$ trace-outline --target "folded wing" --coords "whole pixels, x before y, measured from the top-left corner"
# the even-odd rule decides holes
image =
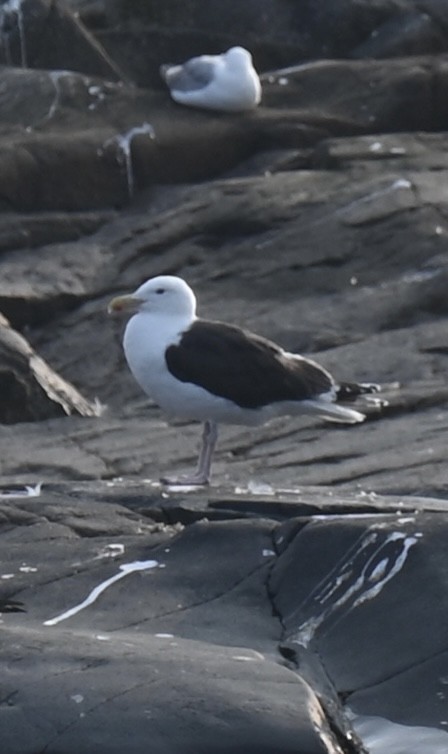
[[[277,402],[315,400],[322,396],[336,395],[334,382],[330,374],[316,363],[300,356],[286,353],[273,342],[236,327],[222,323],[196,320],[189,330],[184,333],[178,345],[169,347],[166,354],[167,365],[171,373],[179,380],[199,385],[213,394],[233,401],[242,408],[254,409]]]

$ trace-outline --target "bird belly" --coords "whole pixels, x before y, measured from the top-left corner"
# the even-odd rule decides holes
[[[199,421],[213,420],[220,423],[251,425],[262,423],[264,419],[261,412],[256,409],[243,409],[228,399],[214,395],[205,389],[192,383],[179,381],[168,372],[155,369],[145,375],[145,385],[137,378],[140,385],[152,398],[162,410],[170,416]]]
[[[248,76],[241,80],[232,75],[222,75],[219,79],[198,90],[182,91],[173,89],[171,93],[174,100],[182,104],[190,105],[212,109],[218,109],[237,112],[254,108],[259,103],[261,93],[258,79]]]

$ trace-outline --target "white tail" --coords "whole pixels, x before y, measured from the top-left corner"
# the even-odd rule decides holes
[[[308,412],[317,414],[329,421],[352,424],[362,422],[365,420],[365,415],[355,410],[322,400],[309,400],[301,402],[301,408],[304,412]]]

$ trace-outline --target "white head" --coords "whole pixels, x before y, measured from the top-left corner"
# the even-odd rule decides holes
[[[252,61],[252,57],[249,51],[244,48],[239,46],[236,46],[229,49],[225,54],[226,59],[228,63],[235,67],[239,67],[246,68]]]
[[[108,309],[109,313],[148,313],[154,315],[159,314],[165,317],[173,316],[187,320],[194,320],[196,308],[196,299],[192,290],[184,280],[175,276],[164,275],[152,278],[144,283],[132,294],[114,298],[110,303]]]

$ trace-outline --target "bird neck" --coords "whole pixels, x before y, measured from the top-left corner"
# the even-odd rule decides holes
[[[169,345],[178,343],[184,331],[190,327],[195,318],[190,314],[183,315],[159,314],[152,312],[139,312],[130,319],[126,327],[124,337],[124,344],[125,352],[142,353],[143,351],[147,353],[152,352],[164,351]]]

